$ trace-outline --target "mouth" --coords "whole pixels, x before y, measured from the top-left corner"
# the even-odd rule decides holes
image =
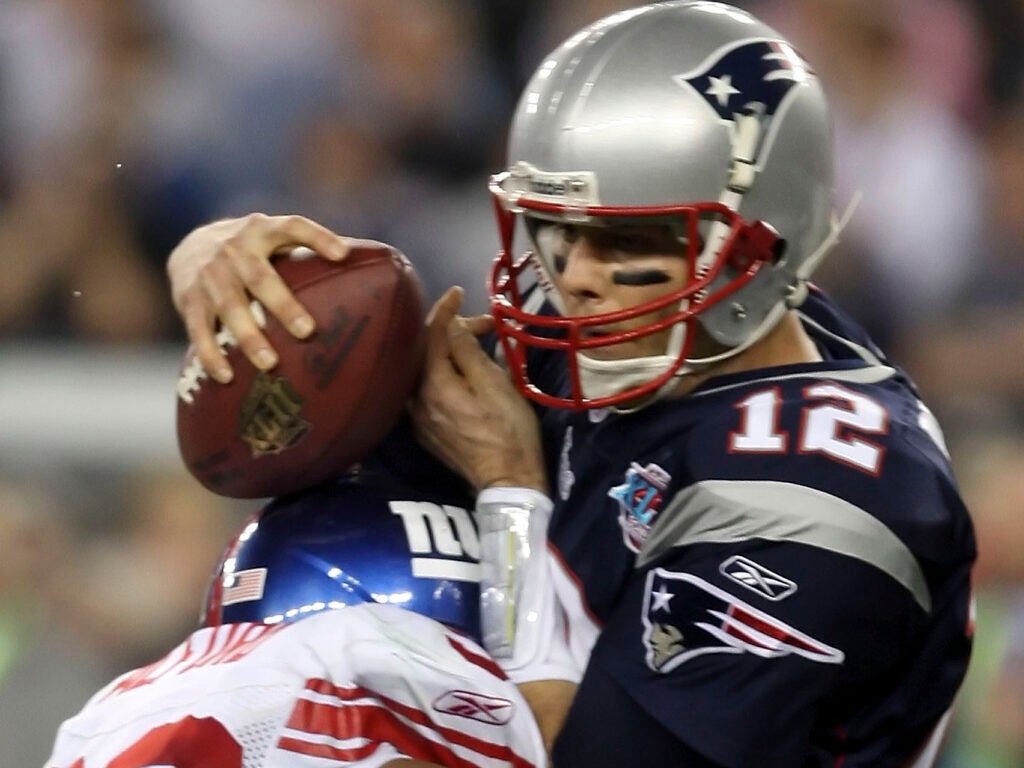
[[[580,340],[585,344],[580,351],[594,359],[615,359],[635,356],[636,352],[635,340],[629,339],[613,339],[627,329],[602,327],[585,329],[580,332]]]
[[[596,327],[594,328],[585,328],[580,330],[580,338],[585,341],[605,339],[621,332],[622,331],[617,329],[601,328]]]

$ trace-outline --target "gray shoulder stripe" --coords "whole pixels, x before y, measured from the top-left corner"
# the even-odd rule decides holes
[[[837,335],[815,321],[801,311],[798,311],[798,315],[801,321],[805,324],[813,326],[818,332],[824,334],[845,345],[857,354],[864,360],[874,366],[882,365],[882,363],[876,355],[867,348],[861,345],[857,344],[851,340]]]
[[[824,379],[854,383],[869,384],[877,383],[890,378],[894,375],[895,369],[890,366],[880,365],[862,368],[841,370],[817,370],[774,376],[768,376],[757,381],[763,383],[803,378]],[[699,397],[731,389],[750,386],[749,380],[737,383],[710,388],[693,393],[690,397]]]
[[[650,532],[637,561],[638,568],[644,566],[672,547],[705,542],[736,542],[754,538],[802,543],[856,558],[881,570],[908,589],[926,612],[931,610],[930,593],[921,568],[913,554],[889,528],[860,508],[836,496],[801,485],[771,481],[736,481],[710,480],[697,483],[677,493]]]

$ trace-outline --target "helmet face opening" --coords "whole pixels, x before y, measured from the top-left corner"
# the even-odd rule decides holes
[[[621,406],[656,392],[684,370],[699,334],[695,323],[701,312],[719,303],[753,279],[764,264],[776,262],[783,244],[775,232],[760,221],[750,225],[728,206],[715,202],[663,206],[635,207],[561,204],[508,193],[505,186],[511,174],[493,176],[491,184],[503,247],[494,262],[488,287],[497,333],[517,387],[526,396],[544,405],[575,409]],[[580,227],[594,228],[599,239],[603,228],[619,249],[628,252],[637,232],[643,236],[637,248],[677,254],[686,261],[686,280],[681,287],[667,290],[662,296],[619,311],[582,316],[567,316],[557,283],[566,254]],[[580,356],[668,331],[678,326],[684,329],[677,341],[667,343],[666,354],[672,359],[657,361],[661,369],[640,384],[626,385],[620,391],[595,397],[586,392]],[[532,381],[527,368],[527,351],[533,347],[563,352],[569,386],[568,394],[544,391]],[[524,223],[532,248],[517,256],[514,241],[517,218]],[[559,315],[542,314],[530,305],[538,300],[527,298],[539,288]],[[734,274],[725,285],[711,286],[727,268]],[[627,330],[606,330],[625,323]]]

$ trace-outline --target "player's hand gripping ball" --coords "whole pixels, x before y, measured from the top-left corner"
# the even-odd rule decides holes
[[[206,488],[220,495],[242,498],[279,496],[326,481],[367,455],[395,424],[417,380],[424,353],[424,308],[420,282],[407,258],[392,246],[366,240],[355,242],[344,261],[332,262],[307,252],[274,258],[277,269],[294,294],[316,320],[317,330],[305,340],[296,339],[255,301],[252,309],[267,338],[278,354],[279,362],[270,372],[261,372],[247,360],[230,332],[223,328],[217,338],[236,374],[231,382],[223,385],[208,377],[190,346],[177,386],[177,434],[180,453],[188,469]]]

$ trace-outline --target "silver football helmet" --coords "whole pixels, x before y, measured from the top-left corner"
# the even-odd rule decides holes
[[[794,48],[775,31],[741,9],[715,2],[662,2],[616,13],[574,34],[544,60],[522,94],[511,126],[507,170],[490,179],[503,247],[490,276],[489,291],[498,335],[518,388],[527,396],[543,404],[577,409],[618,405],[667,391],[677,376],[700,371],[751,346],[806,296],[806,280],[835,240],[839,227],[833,215],[832,137],[827,105],[818,78]],[[550,222],[572,225],[668,224],[676,231],[690,270],[686,287],[625,312],[584,317],[565,317],[553,279],[556,273],[553,250],[545,241]],[[600,361],[587,355],[587,348],[623,342],[625,334],[588,334],[586,330],[657,312],[661,320],[641,334],[672,330],[664,356]],[[571,392],[544,392],[528,378],[525,352],[536,346],[565,353]],[[513,239],[521,216],[533,247],[520,257],[514,253]],[[694,357],[696,323],[710,339],[713,352]],[[533,295],[545,296],[559,315],[544,314]],[[536,282],[545,290],[528,290]]]

